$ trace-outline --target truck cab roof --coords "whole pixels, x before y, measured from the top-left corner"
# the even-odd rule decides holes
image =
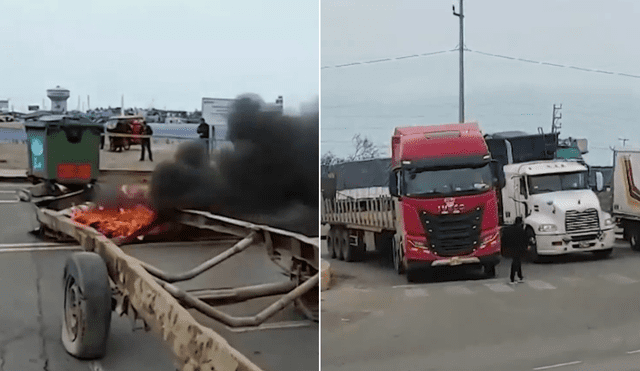
[[[419,160],[453,157],[468,157],[477,156],[482,157],[489,154],[488,148],[477,123],[451,124],[428,126],[402,127],[396,128],[392,140],[392,166],[400,166],[401,162]]]
[[[577,162],[565,161],[548,160],[546,161],[537,161],[506,165],[504,167],[505,173],[515,174],[532,175],[550,174],[559,173],[566,173],[584,171],[588,171],[587,167]]]

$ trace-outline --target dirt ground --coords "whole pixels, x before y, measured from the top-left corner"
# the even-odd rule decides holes
[[[121,152],[111,152],[106,149],[100,151],[100,168],[104,170],[123,170],[146,171],[152,171],[158,163],[172,159],[179,144],[179,141],[168,143],[152,143],[151,148],[154,161],[150,162],[146,153],[145,156],[145,161],[140,161],[141,149],[141,145],[135,145],[131,146],[130,150]],[[0,142],[0,169],[21,170],[26,170],[28,167],[28,152],[26,143],[22,143]]]

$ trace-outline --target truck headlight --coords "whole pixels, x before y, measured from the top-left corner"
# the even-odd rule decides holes
[[[615,224],[615,219],[613,218],[608,218],[606,219],[605,220],[605,226],[611,226]]]
[[[543,224],[538,227],[538,231],[543,232],[552,232],[557,230],[557,229],[556,225],[552,224]]]

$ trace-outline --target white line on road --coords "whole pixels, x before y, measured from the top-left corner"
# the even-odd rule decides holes
[[[534,280],[530,281],[526,281],[530,287],[531,287],[537,290],[554,289],[556,289],[556,287],[546,282],[539,280]]]
[[[614,283],[621,284],[626,284],[637,283],[638,281],[625,276],[623,276],[619,274],[613,273],[614,274],[601,275],[601,277],[605,278],[605,279]]]
[[[570,362],[558,364],[554,365],[546,366],[535,368],[532,370],[542,370],[560,367],[565,366],[578,364],[583,362],[579,361],[572,361],[574,362]]]
[[[473,294],[473,291],[466,287],[461,285],[456,285],[458,286],[453,286],[445,287],[445,292],[452,295],[466,295]]]
[[[640,353],[640,350],[634,350],[636,351],[630,351],[626,353],[629,354]]]
[[[487,287],[491,290],[495,292],[510,292],[514,291],[512,288],[503,283],[487,283],[483,285],[487,286]]]
[[[18,191],[12,190],[13,191],[0,190],[0,193],[11,194],[16,194],[17,192]]]
[[[89,363],[89,369],[92,371],[103,371],[102,365],[97,361],[94,361]]]
[[[428,296],[428,293],[426,289],[413,288],[411,289],[406,289],[405,292],[404,292],[407,297],[424,297]]]
[[[393,286],[391,287],[395,289],[398,288],[413,288],[423,286],[421,285],[413,284],[410,284],[406,285],[399,285]]]
[[[69,251],[78,250],[83,250],[82,246],[76,245],[67,245],[45,246],[38,246],[35,244],[5,244],[0,246],[0,253],[30,252],[41,251],[52,251],[71,250]],[[19,246],[15,246],[11,247],[11,245],[17,245]],[[18,245],[23,245],[22,248]]]

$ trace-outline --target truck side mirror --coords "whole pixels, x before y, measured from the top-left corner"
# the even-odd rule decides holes
[[[397,172],[393,171],[391,171],[389,175],[389,193],[393,196],[399,196],[398,187],[397,188],[398,182]]]
[[[494,160],[490,161],[490,166],[495,186],[499,189],[501,189],[505,187],[506,182],[504,172],[502,167],[500,163]]]

